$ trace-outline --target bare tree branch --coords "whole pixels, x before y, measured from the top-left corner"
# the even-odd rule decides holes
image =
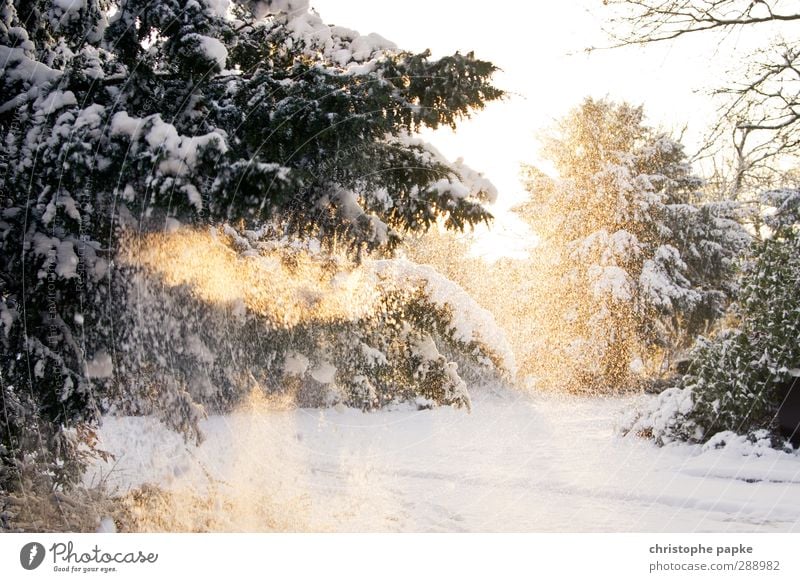
[[[775,185],[786,175],[786,163],[781,160],[800,157],[800,53],[798,37],[785,40],[772,40],[744,60],[748,64],[729,85],[713,92],[725,101],[718,111],[719,118],[711,128],[696,158],[710,160],[727,151],[728,162],[713,161],[715,171],[726,172],[727,178],[715,176],[728,197],[738,198],[742,192]],[[608,32],[614,43],[611,48],[667,41],[691,34],[719,30],[729,31],[768,24],[800,22],[800,3],[792,0],[604,0],[604,4],[615,10]]]
[[[783,0],[604,0],[604,5],[619,8],[620,15],[612,18],[612,37],[618,41],[620,46],[635,44],[659,42],[673,39],[689,34],[717,29],[731,28],[757,25],[767,23],[800,21],[800,11],[796,2],[788,2]]]

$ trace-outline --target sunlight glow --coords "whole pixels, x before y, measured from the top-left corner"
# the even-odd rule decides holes
[[[237,305],[265,317],[277,328],[288,328],[310,321],[322,322],[357,318],[369,313],[376,307],[379,295],[372,279],[362,269],[354,268],[342,273],[335,268],[331,269],[305,252],[290,253],[271,251],[266,248],[258,255],[240,255],[224,243],[225,235],[187,229],[171,233],[148,234],[143,239],[131,241],[125,254],[125,261],[144,268],[170,286],[188,285],[199,298],[206,302],[231,305],[235,313]]]

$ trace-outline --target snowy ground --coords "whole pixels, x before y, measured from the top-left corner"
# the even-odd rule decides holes
[[[660,448],[640,439],[615,437],[614,424],[634,400],[539,397],[483,389],[473,393],[473,413],[448,408],[418,411],[406,409],[365,414],[355,410],[252,410],[203,422],[208,439],[199,448],[189,447],[150,418],[107,418],[101,433],[103,446],[118,456],[116,466],[99,465],[86,474],[89,482],[104,476],[109,484],[122,490],[151,481],[180,494],[219,497],[215,511],[223,516],[210,528],[249,531],[277,528],[335,531],[800,531],[800,456],[770,451],[762,455],[743,455],[742,446],[710,451],[684,445]]]

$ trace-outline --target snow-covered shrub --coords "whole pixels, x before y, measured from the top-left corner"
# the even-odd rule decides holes
[[[694,349],[690,369],[677,385],[661,394],[633,419],[626,430],[654,437],[658,441],[683,440],[693,442],[705,442],[718,432],[729,431],[739,434],[752,434],[765,429],[779,442],[777,412],[786,395],[786,385],[800,374],[800,238],[792,225],[776,232],[775,236],[757,245],[753,259],[743,270],[739,300],[734,307],[738,325],[709,340],[701,338]]]
[[[800,223],[800,189],[794,188],[782,188],[780,189],[767,191],[762,196],[762,204],[769,209],[769,213],[765,218],[765,222],[772,230],[778,230],[796,228]]]

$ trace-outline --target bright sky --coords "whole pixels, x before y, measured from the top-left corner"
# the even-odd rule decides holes
[[[722,83],[725,71],[735,68],[746,46],[754,44],[753,40],[732,35],[724,40],[718,35],[701,35],[667,43],[585,53],[585,47],[610,44],[602,29],[611,13],[601,0],[490,2],[471,0],[406,0],[390,3],[367,0],[310,0],[325,22],[350,27],[364,34],[375,31],[404,49],[417,51],[430,48],[435,56],[473,50],[477,57],[492,61],[504,71],[495,78],[498,86],[514,94],[507,101],[493,104],[453,133],[448,129],[424,136],[451,159],[461,157],[476,170],[484,172],[497,186],[501,195],[494,209],[497,219],[491,233],[481,236],[477,247],[481,253],[494,253],[500,248],[512,253],[530,237],[507,209],[524,198],[524,190],[518,180],[520,162],[536,163],[537,150],[536,134],[589,95],[643,104],[650,124],[676,130],[689,123],[685,141],[690,150],[715,118],[715,108],[706,92]]]

